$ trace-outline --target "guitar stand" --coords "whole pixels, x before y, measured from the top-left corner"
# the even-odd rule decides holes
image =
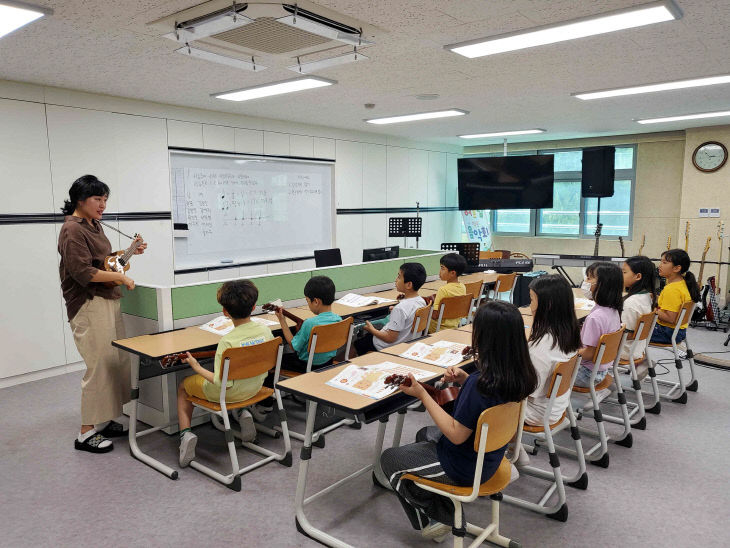
[[[558,271],[558,273],[564,277],[570,283],[573,288],[581,287],[575,283],[568,274],[564,267],[561,265],[555,265],[551,267],[553,268],[553,269]]]

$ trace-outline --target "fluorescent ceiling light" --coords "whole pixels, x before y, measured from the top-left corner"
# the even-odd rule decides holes
[[[508,131],[487,133],[464,135],[459,135],[458,137],[465,139],[487,138],[492,137],[503,137],[519,135],[536,134],[543,133],[547,131],[544,129],[531,129],[527,130],[522,130]]]
[[[187,43],[244,26],[253,22],[254,20],[241,14],[247,7],[247,4],[234,4],[232,6],[205,16],[194,19],[178,24],[174,32],[165,34],[164,37],[183,43]]]
[[[597,15],[516,32],[449,45],[444,48],[469,58],[473,58],[554,43],[662,22],[681,18],[682,13],[673,0],[663,0]]]
[[[401,115],[389,117],[363,120],[366,122],[378,125],[413,121],[448,117],[466,115],[468,111],[457,109],[449,109],[447,110],[435,111],[429,112]]]
[[[0,37],[7,35],[20,28],[46,15],[51,15],[53,10],[46,8],[34,6],[26,3],[7,0],[2,0],[0,3]]]
[[[289,70],[304,74],[308,74],[316,71],[334,66],[360,61],[364,61],[370,59],[357,51],[346,53],[346,54],[314,61],[302,63],[287,67]]]
[[[310,89],[336,84],[336,81],[313,76],[308,76],[254,87],[213,94],[210,96],[220,99],[235,101],[243,101]]]
[[[598,91],[573,93],[572,96],[584,100],[600,99],[605,98],[629,95],[698,87],[730,83],[730,74],[707,77],[654,84],[652,84]]]
[[[186,45],[174,51],[177,53],[209,61],[251,71],[259,71],[267,69],[269,67],[258,64],[252,61],[248,61],[222,55]]]
[[[721,111],[719,112],[715,112],[692,114],[668,117],[647,119],[642,119],[634,120],[638,123],[643,124],[648,124],[669,122],[687,120],[721,117],[730,116],[730,111]]]

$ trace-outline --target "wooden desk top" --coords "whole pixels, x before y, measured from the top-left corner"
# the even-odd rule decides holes
[[[575,313],[578,320],[585,318],[590,312],[589,310],[585,310],[576,308]],[[519,308],[520,313],[522,314],[523,318],[532,317],[532,313],[529,306]]]
[[[376,352],[371,353],[355,358],[349,362],[334,367],[305,374],[279,382],[277,387],[285,391],[297,394],[307,399],[333,406],[345,411],[358,415],[364,414],[367,410],[379,407],[385,409],[397,402],[387,402],[398,397],[398,405],[403,406],[414,400],[399,391],[379,400],[357,394],[325,384],[349,365],[372,365],[388,362],[404,365],[434,373],[423,381],[443,376],[444,368],[395,356]]]
[[[533,319],[532,316],[523,315],[522,318],[524,323],[527,328],[531,328]],[[467,325],[457,328],[458,331],[462,331],[471,334],[473,331],[473,324],[467,324]],[[528,339],[531,333],[531,329],[526,329],[525,333]]]
[[[460,276],[458,281],[465,284],[480,281],[487,284],[495,283],[499,274],[495,273],[491,274],[481,272]],[[437,280],[425,283],[423,288],[437,290],[446,283],[442,280]]]
[[[400,293],[394,289],[378,292],[364,294],[370,296],[375,296],[383,298],[396,299]],[[422,297],[426,297],[435,295],[436,290],[426,288],[422,287],[417,293]]]
[[[332,312],[344,318],[365,312],[368,312],[376,310],[386,309],[397,304],[397,300],[392,302],[361,307],[352,307],[339,304],[335,302],[332,305]],[[303,307],[292,308],[291,311],[294,315],[301,317],[303,320],[314,316],[307,306],[301,306]],[[384,298],[388,298],[388,296],[380,294],[367,294],[370,295],[376,295]]]

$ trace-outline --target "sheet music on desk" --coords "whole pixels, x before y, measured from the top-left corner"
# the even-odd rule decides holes
[[[399,387],[391,386],[386,386],[384,382],[385,378],[391,375],[406,375],[411,372],[417,380],[434,376],[431,372],[408,366],[386,361],[378,364],[361,366],[353,364],[348,366],[330,380],[325,383],[333,387],[378,400],[383,398],[397,391]]]

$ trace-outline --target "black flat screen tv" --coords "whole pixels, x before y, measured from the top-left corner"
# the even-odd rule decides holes
[[[493,157],[474,157],[458,159],[458,197],[460,210],[534,209],[549,208],[553,207],[554,161],[553,155],[532,155],[527,156]]]

